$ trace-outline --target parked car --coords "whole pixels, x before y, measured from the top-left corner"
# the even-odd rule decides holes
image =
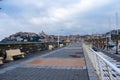
[[[120,43],[118,43],[118,45],[117,48],[118,46],[118,51],[120,51]],[[115,45],[112,49],[112,50],[116,50],[116,46]]]

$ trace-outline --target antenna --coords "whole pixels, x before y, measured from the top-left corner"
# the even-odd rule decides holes
[[[118,21],[118,13],[116,11],[116,27],[117,29],[119,24]]]
[[[110,31],[110,35],[111,37],[113,28],[111,25],[111,18],[109,16],[108,21],[108,27],[112,30]],[[111,38],[110,36],[109,39],[111,42]]]

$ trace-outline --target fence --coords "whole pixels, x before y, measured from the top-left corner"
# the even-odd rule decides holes
[[[84,52],[85,50],[92,63],[94,68],[95,68],[96,72],[98,75],[100,79],[101,80],[120,80],[120,68],[117,67],[117,65],[113,64],[101,55],[102,53],[101,52],[97,52],[95,51],[91,48],[84,44],[83,45]]]

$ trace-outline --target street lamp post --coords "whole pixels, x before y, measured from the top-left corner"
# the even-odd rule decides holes
[[[58,35],[58,49],[59,47],[59,33]]]
[[[60,39],[60,31],[64,31],[63,30],[62,28],[59,32],[58,30],[58,49],[60,45],[60,43],[59,45]]]

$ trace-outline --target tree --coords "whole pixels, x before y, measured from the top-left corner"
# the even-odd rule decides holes
[[[119,35],[115,34],[117,35],[114,35],[114,39],[116,43],[116,53],[114,54],[118,54],[118,47]]]
[[[105,49],[105,46],[106,38],[102,38],[101,41],[102,39],[101,43],[102,41],[101,45],[102,43],[102,49]]]
[[[108,44],[109,43],[109,39],[110,38],[106,37],[106,46],[108,51],[109,47]]]

